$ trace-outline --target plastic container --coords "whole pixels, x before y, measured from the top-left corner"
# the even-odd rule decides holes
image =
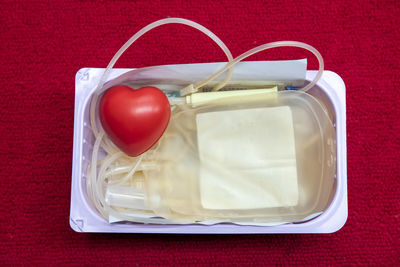
[[[85,68],[77,72],[76,79],[74,146],[72,180],[70,226],[77,232],[110,232],[143,233],[222,233],[327,233],[336,231],[343,226],[347,218],[347,191],[346,148],[345,87],[343,82],[339,76],[333,72],[325,71],[323,77],[309,92],[325,104],[336,129],[337,169],[337,177],[335,177],[334,194],[331,204],[322,214],[308,221],[275,225],[276,226],[255,226],[228,224],[202,225],[198,224],[182,225],[163,225],[130,223],[124,222],[111,224],[106,221],[96,212],[87,199],[85,189],[85,173],[89,160],[91,148],[94,142],[89,125],[89,110],[90,96],[104,69],[95,69]],[[108,79],[112,79],[132,69],[114,69]],[[310,81],[315,75],[316,71],[308,71],[306,79]],[[189,70],[194,64],[180,65]]]

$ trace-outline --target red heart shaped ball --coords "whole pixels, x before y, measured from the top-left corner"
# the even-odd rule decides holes
[[[168,125],[171,112],[169,101],[165,94],[159,89],[155,87],[144,87],[137,90],[125,85],[120,85],[111,88],[103,94],[99,104],[99,115],[102,126],[105,131],[114,144],[129,156],[137,156],[149,150],[161,137]]]

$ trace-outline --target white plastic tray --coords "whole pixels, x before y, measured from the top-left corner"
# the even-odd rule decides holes
[[[94,141],[91,132],[89,120],[89,105],[91,95],[97,84],[104,69],[96,68],[83,68],[76,73],[75,105],[74,126],[73,159],[71,193],[70,227],[77,232],[103,232],[126,233],[170,233],[193,234],[225,234],[268,233],[330,233],[338,230],[346,223],[348,210],[347,203],[347,176],[346,153],[346,105],[345,86],[343,81],[337,74],[330,71],[325,71],[317,86],[311,89],[312,93],[323,99],[332,114],[336,130],[337,150],[337,173],[335,185],[335,194],[329,207],[319,216],[308,221],[271,226],[247,226],[231,224],[201,225],[194,224],[186,225],[162,225],[131,223],[109,223],[104,219],[93,209],[86,196],[85,187],[85,173],[89,160],[91,149]],[[133,69],[113,69],[109,79],[110,80]],[[306,78],[310,82],[316,74],[316,71],[307,71]],[[199,64],[176,65],[188,69]]]

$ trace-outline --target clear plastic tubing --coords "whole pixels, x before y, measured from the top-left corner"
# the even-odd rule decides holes
[[[95,112],[94,111],[97,101],[98,96],[100,93],[104,83],[106,80],[111,70],[117,61],[120,57],[136,40],[149,31],[160,26],[167,24],[181,24],[189,26],[194,28],[202,32],[208,36],[222,49],[226,56],[229,61],[233,60],[233,57],[230,51],[220,38],[203,26],[199,24],[192,21],[180,18],[166,18],[154,22],[146,26],[139,31],[130,38],[117,52],[114,56],[109,63],[102,76],[94,93],[92,101],[91,110],[91,122],[94,134],[97,136],[98,130],[96,125],[94,116]],[[233,71],[233,68],[231,70],[223,83],[219,85],[213,89],[217,90],[223,87],[226,82],[230,79]]]
[[[205,85],[210,82],[229,69],[230,69],[237,63],[246,58],[259,52],[273,48],[284,47],[296,47],[304,49],[309,51],[315,55],[318,61],[319,65],[318,73],[317,74],[311,83],[300,89],[303,91],[307,91],[313,87],[318,81],[323,74],[324,66],[324,62],[322,57],[318,50],[311,46],[305,43],[294,41],[279,41],[277,42],[273,42],[264,44],[254,48],[244,53],[237,57],[232,61],[230,61],[227,65],[217,72],[208,78],[194,85],[194,88],[197,89]]]

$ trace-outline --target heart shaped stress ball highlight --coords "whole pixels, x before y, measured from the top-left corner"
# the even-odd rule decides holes
[[[116,146],[129,156],[137,156],[149,150],[161,137],[168,125],[170,118],[171,111],[168,99],[164,93],[159,89],[155,87],[145,87],[138,89],[134,89],[128,86],[121,85],[113,87],[104,93],[100,101],[99,108],[99,114],[101,123],[108,136]]]

